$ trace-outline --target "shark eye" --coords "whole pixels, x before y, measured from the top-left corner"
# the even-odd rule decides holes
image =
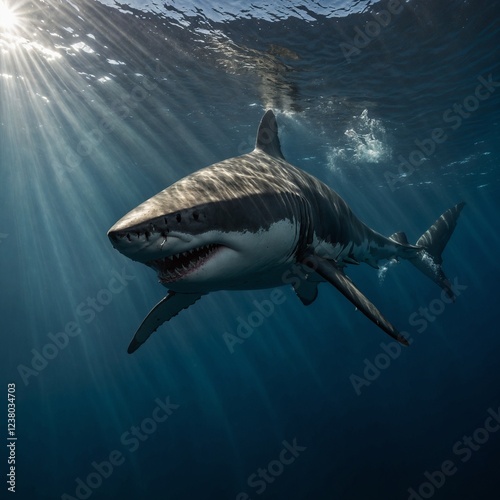
[[[193,211],[193,216],[194,220],[198,220],[199,218],[199,213],[195,211],[194,213]]]
[[[179,214],[177,214],[176,217],[177,222],[181,222],[181,215]]]

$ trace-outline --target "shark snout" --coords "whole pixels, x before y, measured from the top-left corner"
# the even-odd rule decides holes
[[[145,258],[142,258],[147,242],[146,237],[136,232],[127,232],[113,231],[109,230],[108,236],[114,248],[124,255],[134,260],[145,262]]]
[[[117,244],[120,239],[120,236],[118,231],[113,231],[115,230],[110,229],[107,234],[107,235],[111,242],[114,247],[116,242]]]
[[[142,262],[146,262],[160,253],[167,239],[167,232],[157,229],[151,225],[134,226],[128,227],[119,221],[109,229],[107,235],[114,248],[129,258]]]
[[[182,233],[169,231],[158,228],[153,224],[145,224],[140,226],[126,227],[120,227],[120,221],[107,232],[108,237],[114,248],[124,255],[133,260],[145,263],[179,253],[192,248],[195,244],[191,235]]]

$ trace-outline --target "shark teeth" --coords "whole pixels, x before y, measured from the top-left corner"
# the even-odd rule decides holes
[[[169,256],[149,262],[148,265],[158,271],[160,282],[165,283],[176,281],[184,277],[202,265],[212,254],[218,250],[221,246],[216,244],[209,244],[177,254]]]

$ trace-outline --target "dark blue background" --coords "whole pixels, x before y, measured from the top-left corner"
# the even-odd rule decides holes
[[[415,0],[405,3],[402,11],[348,63],[339,45],[350,42],[387,4],[360,2],[321,8],[313,2],[291,10],[277,1],[275,9],[241,7],[238,17],[203,4],[201,11],[136,4],[121,10],[90,1],[32,3],[18,8],[19,27],[1,35],[0,201],[0,262],[3,353],[2,381],[17,384],[17,498],[44,500],[75,496],[76,482],[93,472],[92,462],[102,463],[118,450],[123,462],[92,492],[91,499],[235,499],[240,491],[255,499],[405,499],[448,459],[457,469],[432,496],[437,499],[497,498],[500,433],[493,432],[466,463],[454,451],[454,444],[483,427],[491,409],[500,409],[498,313],[499,114],[500,90],[496,90],[453,131],[442,114],[474,93],[480,75],[500,82],[498,10],[495,2],[428,2]],[[231,355],[222,334],[236,332],[238,317],[247,318],[255,309],[254,301],[269,300],[271,291],[213,293],[163,327],[132,357],[125,349],[145,314],[165,293],[151,271],[113,251],[105,231],[127,211],[181,177],[205,165],[252,150],[257,123],[268,106],[277,112],[284,154],[290,162],[314,174],[338,191],[365,222],[385,235],[403,229],[414,242],[445,209],[464,199],[467,203],[445,255],[445,271],[467,289],[420,333],[409,323],[411,314],[439,299],[441,290],[406,263],[391,267],[383,280],[367,265],[347,269],[350,277],[395,325],[415,340],[358,395],[351,382],[390,340],[331,287],[323,283],[317,302],[305,309],[290,289],[283,289],[286,299]],[[399,155],[407,157],[436,128],[444,128],[448,139],[407,177],[399,177],[394,190],[387,184],[386,173],[398,175]],[[285,441],[307,448],[260,495],[246,483],[249,476],[279,457]],[[50,342],[48,334],[76,327],[82,330],[38,373],[22,380],[20,365],[30,367],[34,350],[40,351]],[[165,398],[180,406],[133,452],[122,440],[123,434],[144,423]],[[95,316],[82,313],[89,296],[109,301]],[[118,294],[103,292],[123,269],[130,279]]]

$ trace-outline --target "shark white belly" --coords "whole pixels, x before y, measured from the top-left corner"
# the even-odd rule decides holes
[[[359,220],[340,196],[319,180],[285,161],[281,151],[274,114],[269,110],[264,116],[259,127],[255,149],[250,153],[214,164],[185,177],[128,213],[109,230],[108,235],[114,247],[129,258],[145,264],[157,271],[160,282],[170,290],[166,297],[152,310],[141,325],[129,347],[129,352],[134,352],[160,325],[191,305],[203,295],[215,290],[237,290],[266,288],[292,283],[287,277],[301,267],[300,278],[293,281],[294,288],[304,304],[310,304],[317,297],[317,284],[322,281],[330,282],[370,319],[388,334],[402,343],[407,343],[396,329],[356,287],[344,273],[345,265],[365,262],[375,268],[382,259],[408,259],[453,297],[453,291],[441,268],[441,254],[453,230],[464,203],[459,204],[445,212],[415,245],[410,245],[403,232],[385,237],[371,229]]]

